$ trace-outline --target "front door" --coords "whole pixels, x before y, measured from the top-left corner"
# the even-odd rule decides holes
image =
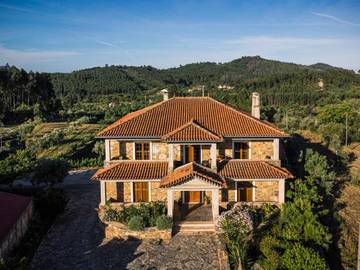
[[[188,203],[200,203],[202,202],[201,198],[202,199],[201,193],[203,192],[199,191],[186,191],[184,192],[185,198],[185,202]]]
[[[252,186],[251,182],[238,182],[238,193],[237,191],[238,196],[237,201],[252,202],[253,198],[253,184]]]
[[[189,145],[187,146],[186,147],[186,163],[193,162],[199,163],[201,162],[200,157],[200,146],[198,145]]]

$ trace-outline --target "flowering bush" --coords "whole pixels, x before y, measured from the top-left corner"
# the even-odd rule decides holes
[[[249,207],[247,205],[243,204],[243,205],[236,206],[221,215],[218,220],[218,226],[221,231],[225,231],[224,230],[225,223],[229,223],[235,227],[236,227],[239,233],[244,235],[248,234],[253,230],[254,226],[251,214],[250,213]]]
[[[224,213],[219,217],[217,226],[218,226],[222,235],[222,238],[228,250],[230,257],[230,262],[234,269],[241,264],[245,268],[246,261],[249,248],[249,243],[251,239],[251,234],[254,228],[254,224],[250,210],[251,210],[248,206],[244,204],[245,205],[235,206],[230,210]]]

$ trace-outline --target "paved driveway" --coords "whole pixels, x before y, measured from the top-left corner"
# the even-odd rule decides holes
[[[108,242],[104,237],[104,231],[102,223],[98,219],[95,209],[99,202],[99,184],[90,182],[89,178],[94,171],[83,171],[68,175],[64,182],[64,188],[70,199],[65,213],[58,218],[51,228],[39,247],[33,259],[31,269],[50,269],[54,270],[61,269],[218,269],[218,263],[215,239],[211,236],[175,236],[168,245],[157,241],[139,241],[135,240],[123,241],[112,240]]]

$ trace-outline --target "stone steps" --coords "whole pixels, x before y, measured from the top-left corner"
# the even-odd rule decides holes
[[[215,226],[213,222],[214,221],[181,221],[183,222],[178,222],[174,224],[173,231],[174,233],[187,234],[187,235],[194,234],[214,234],[215,232]]]

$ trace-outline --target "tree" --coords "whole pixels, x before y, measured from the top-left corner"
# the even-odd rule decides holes
[[[63,179],[68,173],[69,167],[68,163],[64,160],[60,159],[40,159],[37,163],[32,180],[32,181],[34,185],[38,185],[42,183],[52,186],[57,183],[61,182]]]

